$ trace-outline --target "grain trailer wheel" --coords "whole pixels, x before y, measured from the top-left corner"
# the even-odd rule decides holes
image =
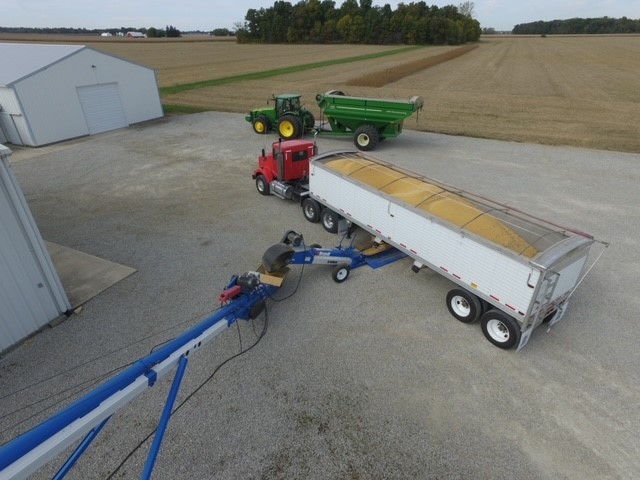
[[[486,338],[494,345],[502,349],[509,349],[518,344],[520,337],[520,329],[517,323],[513,318],[501,311],[492,309],[482,315],[481,320],[482,330]]]
[[[462,289],[452,289],[447,295],[446,299],[449,312],[458,320],[464,323],[473,323],[477,321],[482,314],[482,304],[479,298],[475,295]]]
[[[379,135],[377,130],[373,126],[369,125],[362,125],[355,130],[354,137],[354,142],[356,146],[359,150],[366,151],[370,151],[375,149],[379,141]]]
[[[270,193],[270,186],[266,179],[263,175],[258,175],[256,178],[255,183],[256,181],[256,187],[259,193],[263,195],[269,195]]]
[[[340,215],[333,211],[327,208],[323,208],[321,214],[321,222],[323,227],[327,232],[332,233],[337,233],[338,229],[338,224],[340,219]]]
[[[280,120],[278,124],[278,132],[280,137],[286,140],[290,139],[294,139],[299,137],[302,131],[302,127],[301,122],[299,118],[293,115],[284,115]]]
[[[255,133],[260,134],[264,134],[268,133],[269,129],[269,125],[268,120],[266,117],[261,115],[262,116],[258,116],[253,120],[252,125]]]
[[[334,268],[332,275],[333,280],[337,283],[341,283],[347,280],[351,269],[351,267],[347,265],[342,265]]]
[[[321,212],[321,208],[319,203],[315,200],[311,198],[306,198],[302,204],[303,213],[305,217],[309,222],[314,223],[318,223],[320,220]]]

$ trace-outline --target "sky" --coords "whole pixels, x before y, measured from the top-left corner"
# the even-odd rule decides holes
[[[127,27],[146,28],[152,27],[161,28],[170,25],[183,32],[199,30],[208,32],[216,28],[234,29],[236,23],[243,22],[246,12],[251,8],[270,8],[276,0],[35,0],[0,0],[0,27],[66,27],[96,29]],[[625,16],[632,19],[640,19],[640,0],[475,0],[474,16],[484,28],[494,28],[499,31],[509,31],[517,24],[543,20],[565,19],[578,17],[587,18],[607,16],[617,18]],[[464,0],[442,1],[425,0],[427,5],[459,5]],[[373,4],[381,6],[388,2],[394,10],[399,2],[395,1],[373,0]],[[335,0],[336,8],[342,4],[342,0]],[[293,5],[300,0],[288,0]],[[404,0],[405,5],[416,0]]]

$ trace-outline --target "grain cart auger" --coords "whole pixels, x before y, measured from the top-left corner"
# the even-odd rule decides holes
[[[368,151],[375,149],[379,142],[387,138],[397,137],[402,132],[404,120],[423,108],[424,102],[423,98],[415,95],[406,101],[400,100],[366,98],[349,96],[340,91],[332,90],[322,94],[316,95],[316,100],[322,114],[320,125],[316,129],[318,136],[353,137],[354,144],[359,150]],[[323,128],[328,124],[330,130]]]
[[[252,110],[245,118],[247,122],[251,123],[255,133],[261,134],[265,134],[272,130],[276,131],[280,137],[286,140],[298,138],[305,132],[310,132],[314,127],[315,123],[315,119],[312,113],[301,105],[300,99],[302,95],[294,94],[280,94],[271,96],[275,105],[260,108]]]

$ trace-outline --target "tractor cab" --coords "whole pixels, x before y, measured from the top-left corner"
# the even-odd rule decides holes
[[[276,105],[276,118],[280,118],[284,115],[288,113],[293,113],[298,114],[301,108],[300,95],[292,94],[281,94],[274,97]]]

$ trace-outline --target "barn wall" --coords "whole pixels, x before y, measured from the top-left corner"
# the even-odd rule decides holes
[[[13,172],[8,160],[11,151],[0,144],[0,352],[8,348],[33,333],[71,308],[57,273]]]
[[[34,146],[43,145],[67,139],[88,135],[89,131],[77,90],[78,87],[116,83],[118,88],[127,123],[130,124],[161,117],[163,113],[154,71],[145,67],[90,49],[86,48],[37,73],[16,83],[15,87],[19,100],[28,119],[35,142]]]
[[[0,107],[3,107],[0,111],[0,129],[5,140],[0,143],[7,142],[19,145],[33,145],[34,141],[26,117],[18,100],[15,90],[11,87],[0,86]]]

